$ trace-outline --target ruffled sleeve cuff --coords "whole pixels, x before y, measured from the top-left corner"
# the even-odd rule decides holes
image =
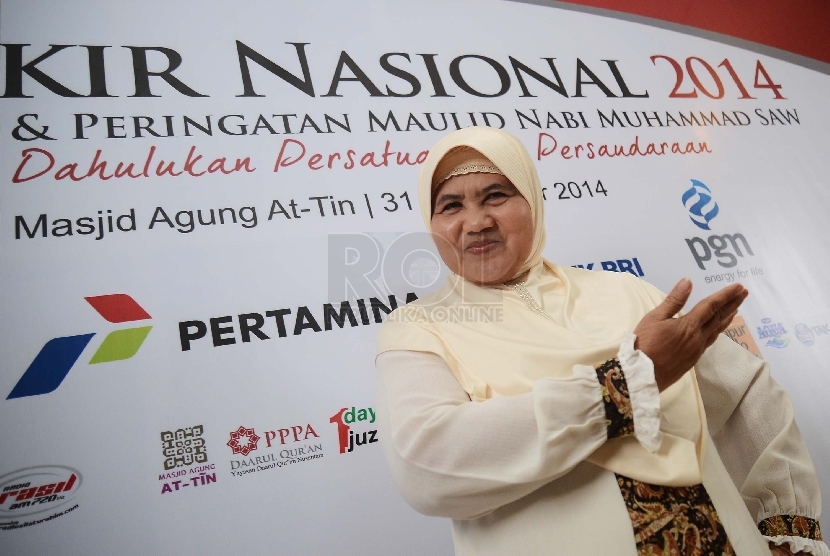
[[[607,438],[611,439],[634,435],[633,411],[626,379],[618,360],[614,358],[596,366],[594,370],[601,389],[604,411],[606,419]]]
[[[804,552],[818,556],[830,556],[830,550],[823,540],[818,520],[803,516],[791,515],[775,515],[762,520],[758,525],[759,529],[766,540],[778,546],[786,545],[792,553]]]
[[[628,333],[623,339],[617,357],[624,373],[627,384],[632,407],[635,437],[645,449],[651,452],[655,452],[659,449],[663,439],[663,434],[660,430],[661,415],[660,406],[660,394],[655,379],[653,362],[646,354],[634,348],[636,337],[633,333]]]
[[[786,545],[793,554],[797,554],[803,552],[817,556],[830,556],[830,550],[826,544],[822,541],[818,541],[801,537],[785,536],[777,536],[773,537],[764,535],[764,539],[778,546]]]

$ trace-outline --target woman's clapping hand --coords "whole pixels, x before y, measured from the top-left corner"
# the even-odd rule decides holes
[[[736,314],[739,307],[749,293],[741,284],[735,284],[721,290],[699,302],[689,313],[678,318],[673,318],[685,305],[692,290],[692,282],[685,277],[675,286],[662,303],[642,318],[634,331],[637,338],[635,346],[652,360],[658,389],[662,391],[673,384],[695,365],[704,352],[728,326]]]

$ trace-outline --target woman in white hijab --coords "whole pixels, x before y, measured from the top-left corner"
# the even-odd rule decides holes
[[[666,298],[659,290],[625,273],[594,272],[557,266],[541,258],[545,240],[542,192],[533,162],[520,141],[504,131],[478,127],[454,132],[437,143],[422,167],[418,191],[424,220],[452,274],[443,289],[392,312],[378,339],[378,412],[387,459],[395,481],[407,501],[421,513],[451,517],[458,555],[727,555],[750,556],[768,553],[767,542],[782,554],[802,552],[830,556],[819,529],[820,498],[814,468],[796,426],[788,396],[771,380],[767,366],[721,334],[748,293],[737,284],[704,300],[683,317],[673,318],[688,298],[692,284],[684,278]]]

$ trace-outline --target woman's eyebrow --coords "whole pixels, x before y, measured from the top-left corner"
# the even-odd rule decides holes
[[[444,193],[439,196],[435,201],[435,207],[446,201],[458,201],[463,200],[464,196],[460,194]]]
[[[484,196],[491,192],[498,190],[502,190],[509,189],[507,185],[500,183],[496,182],[492,184],[483,188],[478,192],[478,196]]]

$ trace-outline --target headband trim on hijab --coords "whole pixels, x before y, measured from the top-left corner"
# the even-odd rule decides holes
[[[452,177],[474,173],[484,173],[504,175],[502,171],[490,160],[473,148],[461,146],[452,149],[445,155],[436,167],[433,177],[439,177],[438,179],[434,179],[432,184],[433,190]]]
[[[436,185],[440,185],[452,177],[469,174],[470,173],[486,173],[503,175],[503,173],[496,167],[492,165],[488,165],[476,164],[477,165],[462,166],[457,168],[439,180],[438,180]]]

